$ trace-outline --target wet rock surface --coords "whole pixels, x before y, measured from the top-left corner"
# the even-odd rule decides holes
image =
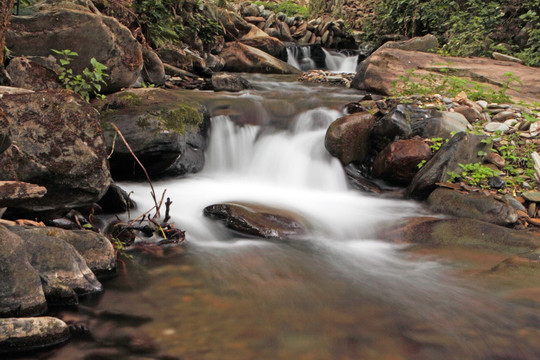
[[[221,221],[227,228],[241,234],[251,236],[270,239],[284,239],[298,237],[306,234],[308,230],[305,221],[298,215],[286,210],[279,209],[257,204],[243,203],[223,203],[209,206],[205,208],[203,212],[205,216],[215,220]]]
[[[225,62],[224,70],[232,72],[264,73],[271,74],[299,74],[300,71],[292,66],[258,49],[243,44],[238,42],[231,42],[226,44],[221,55]]]
[[[56,345],[67,341],[70,337],[70,333],[67,325],[61,320],[51,317],[34,317],[32,318],[8,318],[0,319],[0,353],[10,353],[39,349]]]
[[[345,165],[354,161],[359,162],[364,161],[371,151],[371,130],[375,119],[371,113],[367,112],[356,113],[342,117],[332,122],[327,131],[325,138],[325,147],[332,156],[336,157]]]

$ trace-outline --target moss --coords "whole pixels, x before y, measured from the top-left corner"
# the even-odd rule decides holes
[[[160,122],[160,129],[171,131],[182,135],[186,132],[186,127],[195,127],[202,123],[203,119],[203,115],[195,106],[188,104],[178,104],[175,108],[158,112],[157,116]]]
[[[134,106],[138,106],[142,105],[142,99],[139,95],[129,92],[124,92],[122,93],[117,95],[117,100],[119,100],[124,106],[124,107],[128,105]]]

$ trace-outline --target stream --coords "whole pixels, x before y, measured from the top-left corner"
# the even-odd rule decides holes
[[[379,228],[405,218],[429,214],[418,203],[365,194],[349,187],[339,161],[328,154],[324,147],[324,138],[328,125],[343,114],[339,106],[359,99],[358,91],[297,83],[286,77],[248,75],[256,89],[235,94],[191,92],[197,96],[206,97],[209,104],[239,104],[232,113],[216,115],[212,118],[211,136],[204,171],[182,178],[155,181],[154,186],[159,195],[164,189],[173,202],[171,216],[176,225],[186,231],[185,250],[163,256],[141,253],[117,277],[105,283],[106,292],[92,308],[125,311],[152,317],[152,321],[141,327],[158,345],[162,352],[184,359],[291,359],[320,360],[339,359],[538,359],[537,349],[518,335],[532,323],[537,326],[538,314],[497,297],[488,291],[455,275],[451,264],[430,256],[423,257],[407,252],[406,246],[386,242],[375,235]],[[310,224],[309,235],[293,241],[273,241],[245,238],[230,233],[220,224],[203,217],[203,209],[209,205],[228,201],[242,201],[262,204],[291,211],[303,217]],[[147,183],[121,183],[124,189],[132,192],[141,212],[153,206]],[[61,348],[52,359],[75,358],[78,351],[85,348],[85,342],[73,342]],[[248,122],[241,110],[250,111]]]

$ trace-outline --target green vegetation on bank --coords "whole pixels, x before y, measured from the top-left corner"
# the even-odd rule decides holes
[[[292,16],[299,15],[307,18],[309,14],[308,8],[300,5],[290,0],[279,2],[278,3],[274,2],[260,1],[254,1],[251,3],[258,5],[263,5],[267,9],[276,13],[283,12],[288,16]]]
[[[492,51],[496,51],[515,55],[524,60],[526,64],[533,66],[540,66],[540,28],[539,24],[540,4],[537,0],[505,0],[495,1],[473,0],[380,0],[375,7],[375,15],[365,20],[363,31],[366,40],[374,42],[380,41],[381,35],[390,34],[397,34],[409,37],[420,36],[430,33],[437,36],[442,45],[441,53],[452,56],[489,56]]]

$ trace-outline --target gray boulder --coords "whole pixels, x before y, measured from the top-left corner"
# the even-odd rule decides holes
[[[30,89],[36,91],[48,89],[61,89],[62,87],[56,72],[30,59],[21,57],[17,57],[12,59],[6,69],[12,81],[12,86],[22,88]]]
[[[217,73],[213,74],[211,80],[214,91],[223,91],[238,92],[247,89],[252,89],[252,87],[248,81],[244,78],[238,75],[229,74],[225,73]]]
[[[428,34],[422,37],[415,37],[411,39],[402,41],[389,41],[380,46],[378,50],[380,49],[391,48],[403,50],[413,51],[426,52],[430,50],[438,50],[439,44],[436,36]]]
[[[114,18],[93,13],[90,10],[75,6],[71,9],[66,9],[48,6],[41,11],[37,11],[30,16],[12,16],[11,24],[6,34],[6,46],[16,54],[23,54],[27,56],[47,56],[51,54],[51,49],[61,50],[68,49],[76,52],[80,55],[74,58],[70,66],[76,74],[81,73],[85,67],[91,67],[90,59],[94,57],[98,61],[107,66],[107,86],[103,87],[103,92],[113,92],[132,85],[138,78],[143,65],[143,58],[140,44],[135,40],[128,29],[122,25]]]
[[[438,188],[431,193],[427,200],[428,204],[432,210],[438,212],[459,217],[471,218],[499,225],[506,226],[516,223],[518,219],[518,215],[515,209],[511,206],[505,203],[499,201],[490,196],[487,196],[482,193],[471,193],[465,194],[450,189]]]
[[[482,156],[477,154],[488,153],[492,145],[482,141],[487,136],[473,135],[462,132],[457,134],[444,144],[430,161],[426,163],[414,177],[407,189],[407,196],[418,198],[426,197],[437,187],[436,182],[445,182],[450,178],[448,172],[460,172],[461,170],[458,164],[462,164],[482,162]]]
[[[158,85],[163,85],[165,82],[165,75],[166,77],[164,66],[160,58],[156,52],[149,48],[144,47],[142,51],[143,55],[144,65],[142,72],[142,75],[145,82],[152,84]]]
[[[11,145],[0,154],[0,180],[12,180],[35,183],[46,188],[48,192],[41,198],[26,201],[20,208],[33,211],[38,211],[76,207],[90,204],[100,199],[107,189],[111,180],[108,167],[106,149],[101,130],[101,126],[98,112],[73,92],[65,90],[47,90],[33,93],[5,95],[0,99],[0,107],[3,113],[0,119],[1,127],[8,129],[8,135]]]
[[[0,225],[0,317],[19,316],[28,316],[39,315],[46,311],[47,306],[39,275],[38,273],[30,264],[27,257],[23,240],[18,236],[11,232],[4,226]],[[0,336],[4,332],[0,331]]]
[[[115,179],[145,176],[120,138],[115,139],[117,133],[108,123],[114,123],[119,129],[135,154],[151,176],[172,175],[182,175],[200,171],[204,165],[204,151],[207,146],[209,119],[200,105],[181,94],[158,89],[147,88],[130,90],[108,96],[104,103],[100,104],[102,110],[110,109],[104,113],[105,139],[112,155],[110,159],[111,171]]]
[[[52,346],[65,342],[70,338],[70,333],[67,325],[62,320],[51,317],[36,317],[32,318],[12,318],[0,319],[0,353],[25,351]]]

